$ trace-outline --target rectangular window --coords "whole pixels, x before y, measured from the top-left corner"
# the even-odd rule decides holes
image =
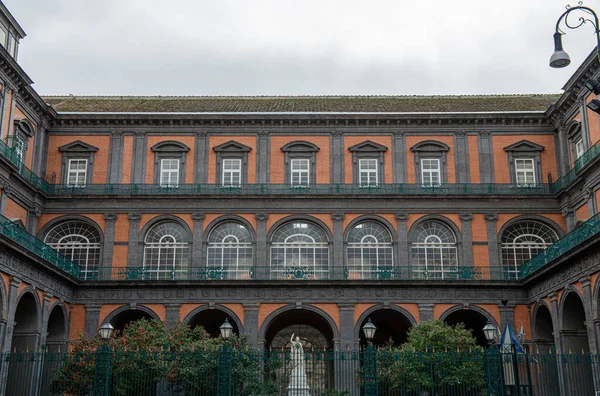
[[[179,159],[161,159],[160,176],[160,185],[164,187],[177,187],[179,182]]]
[[[16,48],[17,44],[16,39],[14,36],[10,35],[9,38],[9,44],[8,51],[11,56],[15,57],[16,53]]]
[[[18,160],[22,163],[24,163],[25,159],[26,148],[26,144],[25,140],[24,140],[18,136],[14,136],[13,139],[13,144],[12,148],[17,157]]]
[[[292,159],[291,162],[291,178],[290,178],[292,186],[309,186],[309,159]]]
[[[378,180],[377,159],[359,159],[359,182],[360,186],[378,186]]]
[[[575,145],[576,159],[580,158],[584,153],[583,141],[584,140],[580,139],[576,141]]]
[[[72,186],[85,186],[86,182],[87,166],[87,159],[70,159],[68,163],[67,185]]]
[[[241,170],[242,164],[240,159],[223,159],[222,168],[222,186],[234,186],[236,187],[241,186]]]
[[[429,186],[436,186],[441,184],[441,178],[440,159],[421,159],[421,166],[422,184]]]
[[[536,184],[535,176],[534,161],[533,159],[515,159],[516,181],[518,185],[532,185]]]
[[[5,46],[3,47],[7,48],[7,32],[3,26],[0,26],[0,45]]]

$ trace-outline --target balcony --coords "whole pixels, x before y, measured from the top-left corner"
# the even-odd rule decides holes
[[[76,278],[80,278],[80,270],[78,265],[65,257],[60,253],[29,233],[18,225],[0,214],[0,234],[6,237],[35,255],[68,274]]]
[[[92,270],[88,269],[85,278],[80,276],[81,280],[92,281],[208,281],[337,281],[458,281],[515,281],[515,271],[509,271],[502,267],[478,267],[456,266],[419,268],[421,267],[401,266],[371,268],[347,266],[332,266],[323,268],[307,267],[292,267],[273,269],[267,266],[232,269],[215,267],[200,267],[187,269],[169,270],[159,270],[137,266],[127,267],[103,267]]]
[[[594,236],[600,233],[600,214],[597,214],[564,236],[555,243],[547,248],[542,252],[521,266],[519,270],[519,278],[522,279],[537,271]]]
[[[365,187],[353,184],[320,184],[299,187],[281,184],[249,184],[233,187],[210,184],[181,184],[177,186],[164,186],[157,184],[94,184],[82,186],[71,186],[54,184],[49,186],[50,195],[77,196],[90,195],[94,196],[113,195],[160,195],[173,196],[196,195],[220,195],[259,196],[280,195],[284,196],[299,195],[439,195],[551,195],[550,184],[524,185],[498,184],[445,184],[432,186],[419,184],[387,184]]]
[[[563,188],[564,188],[571,184],[577,177],[579,172],[583,168],[595,158],[600,154],[600,141],[598,141],[588,150],[579,157],[574,163],[574,167],[566,174],[561,178],[552,183],[551,187],[551,191],[556,192]]]
[[[17,168],[19,174],[29,182],[34,188],[38,188],[45,192],[49,191],[50,184],[48,183],[42,178],[38,176],[34,173],[22,163],[19,156],[10,148],[2,141],[0,139],[0,155],[4,156],[8,160]]]

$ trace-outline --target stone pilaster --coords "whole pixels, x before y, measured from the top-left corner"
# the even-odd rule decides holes
[[[396,266],[404,267],[409,266],[409,258],[408,237],[407,222],[409,217],[409,213],[396,213],[395,215],[397,223],[397,227],[398,243],[396,251]]]
[[[196,212],[192,213],[193,225],[193,231],[192,248],[191,257],[190,268],[196,268],[204,266],[203,257],[203,224],[205,217],[205,213]]]
[[[37,235],[38,220],[42,213],[41,208],[35,206],[28,211],[27,223],[26,227],[28,232],[33,235]]]
[[[593,293],[591,289],[591,277],[587,276],[579,280],[582,287],[583,303],[587,326],[586,327],[588,335],[589,345],[589,352],[594,354],[597,353],[597,345],[594,330],[593,321],[595,316],[593,310]]]
[[[50,314],[50,310],[51,300],[53,295],[45,291],[42,304],[42,330],[40,336],[39,345],[41,346],[46,345],[48,333],[48,323]]]
[[[139,235],[139,227],[141,216],[139,213],[128,213],[129,224],[129,228],[128,253],[128,260],[127,265],[132,267],[141,266],[142,263],[140,262],[138,257],[139,253],[139,243],[138,239]]]
[[[248,342],[250,346],[257,347],[258,345],[258,332],[259,328],[258,317],[259,308],[260,304],[256,303],[243,303],[244,311],[244,328],[245,332],[248,336]]]
[[[208,181],[207,164],[208,166],[208,140],[206,131],[197,131],[195,139],[195,149],[194,170],[195,168],[194,177],[194,182],[198,184],[206,184]]]
[[[498,213],[485,213],[484,216],[486,223],[486,229],[488,245],[488,249],[489,263],[490,267],[497,267],[500,265],[499,260],[499,247],[497,235],[497,227]]]
[[[344,183],[344,148],[343,133],[336,130],[332,132],[330,142],[331,151],[330,155],[331,161],[331,182],[334,184],[340,184]]]
[[[114,245],[115,233],[115,226],[117,218],[117,213],[104,213],[105,224],[104,241],[102,255],[102,259],[100,265],[99,271],[104,271],[105,269],[112,268],[113,260]],[[126,267],[128,263],[123,263],[119,263],[115,263],[117,267]],[[100,279],[104,279],[101,276]]]
[[[479,156],[480,172],[480,183],[494,183],[493,149],[491,136],[489,131],[480,131],[478,139]]]
[[[266,213],[256,213],[255,216],[257,227],[256,250],[256,265],[257,269],[255,272],[256,279],[268,279],[269,273],[267,258],[267,221],[270,216]]]
[[[260,184],[268,184],[270,181],[270,135],[268,131],[259,131],[257,138],[257,146],[256,175],[256,182]]]
[[[134,136],[134,144],[132,160],[132,183],[137,184],[141,183],[145,183],[145,179],[146,161],[147,154],[146,150],[147,142],[146,133],[142,131],[136,131]]]
[[[454,140],[455,148],[454,152],[456,173],[456,183],[469,183],[470,181],[469,167],[468,150],[468,144],[467,135],[465,131],[457,131],[454,135]]]
[[[434,305],[436,304],[430,303],[421,303],[420,305],[419,303],[420,322],[431,320],[434,318],[433,313]]]
[[[358,345],[358,340],[355,339],[354,307],[354,304],[338,304],[340,313],[340,347],[342,351],[355,349]]]
[[[124,144],[123,133],[119,131],[112,131],[111,136],[109,151],[109,158],[108,181],[109,184],[116,184],[121,183],[122,178],[123,156]]]
[[[100,325],[99,321],[100,315],[101,304],[86,304],[85,307],[86,311],[85,318],[85,333],[87,338],[90,339],[94,338],[98,329]]]
[[[333,249],[332,260],[333,264],[332,266],[334,279],[343,279],[344,269],[344,262],[343,225],[343,221],[345,217],[344,213],[332,213],[331,217],[333,222]]]
[[[393,131],[393,148],[392,152],[393,170],[393,183],[407,183],[406,174],[406,151],[405,136],[404,132],[400,131]]]
[[[472,233],[471,222],[473,217],[471,213],[463,213],[459,215],[461,222],[462,239],[463,259],[462,266],[473,266],[473,256]]]
[[[170,329],[171,328],[175,326],[180,320],[180,310],[181,304],[177,303],[167,303],[165,304],[166,312],[166,317],[165,319],[166,327]]]

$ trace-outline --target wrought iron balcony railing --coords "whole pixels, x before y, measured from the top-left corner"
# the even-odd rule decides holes
[[[600,141],[598,141],[589,149],[584,153],[579,158],[575,160],[573,168],[566,174],[561,178],[552,183],[551,187],[551,191],[556,192],[563,188],[564,188],[571,184],[577,177],[577,175],[581,169],[596,157],[600,154]]]
[[[36,188],[38,188],[45,192],[49,192],[50,184],[48,183],[42,178],[38,176],[34,173],[22,163],[20,158],[17,153],[16,153],[2,141],[0,139],[0,154],[6,158],[17,167],[19,174],[23,177]]]
[[[91,281],[180,281],[188,280],[217,281],[243,280],[248,281],[275,280],[305,280],[309,281],[326,280],[335,280],[358,281],[363,280],[382,281],[405,280],[438,281],[499,281],[516,280],[516,273],[504,267],[484,267],[450,266],[446,267],[432,266],[427,267],[407,266],[379,267],[333,266],[317,268],[313,267],[299,267],[273,268],[265,266],[259,267],[238,268],[200,267],[157,272],[153,269],[136,266],[127,267],[104,267],[88,270],[84,280]]]
[[[523,279],[538,270],[550,263],[600,232],[600,214],[597,214],[564,236],[555,243],[547,248],[543,251],[521,266],[519,270],[519,278]]]
[[[419,184],[385,184],[377,186],[362,187],[354,184],[318,184],[310,186],[296,187],[280,184],[247,184],[237,187],[222,186],[215,184],[181,184],[177,186],[162,186],[158,184],[93,184],[82,186],[50,185],[50,194],[59,195],[198,195],[536,195],[551,194],[550,184],[522,185],[500,184],[445,184],[432,186]]]
[[[29,233],[18,225],[0,214],[0,234],[12,240],[32,253],[48,262],[54,266],[71,275],[77,278],[80,278],[80,270],[79,266],[45,243]]]

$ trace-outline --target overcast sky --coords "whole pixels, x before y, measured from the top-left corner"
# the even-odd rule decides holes
[[[20,44],[19,62],[35,82],[34,86],[40,94],[113,95],[366,95],[498,94],[503,93],[556,93],[595,46],[596,40],[591,25],[568,31],[563,43],[573,62],[567,69],[555,70],[547,65],[553,49],[552,37],[556,21],[564,10],[565,0],[476,0],[471,2],[451,0],[149,0],[2,0],[29,35]],[[589,6],[600,9],[600,2],[589,2]]]

